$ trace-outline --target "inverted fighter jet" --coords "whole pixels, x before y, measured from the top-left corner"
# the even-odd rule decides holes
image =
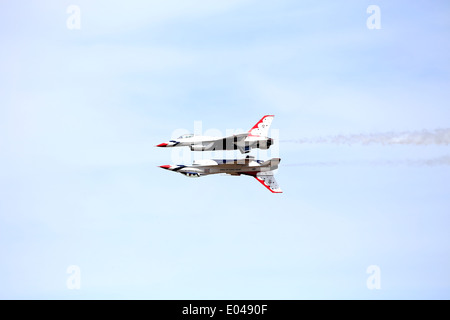
[[[201,177],[206,175],[222,173],[234,176],[245,175],[252,176],[273,193],[282,193],[281,189],[278,185],[273,175],[273,170],[277,169],[281,159],[279,158],[273,158],[267,161],[257,160],[252,157],[247,156],[247,158],[238,160],[238,159],[229,160],[225,159],[217,160],[196,160],[191,166],[179,165],[166,165],[160,166],[161,168],[180,173],[188,177]]]
[[[248,153],[253,148],[269,149],[273,143],[273,139],[268,137],[268,131],[273,119],[274,115],[266,115],[246,133],[238,134],[226,137],[217,137],[199,136],[192,134],[186,134],[181,136],[174,140],[159,144],[155,147],[175,147],[186,146],[190,147],[191,151],[203,151],[226,150],[234,150],[238,149],[241,153]]]

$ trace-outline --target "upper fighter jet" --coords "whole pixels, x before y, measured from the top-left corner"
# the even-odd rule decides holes
[[[196,160],[191,166],[179,165],[162,165],[161,168],[180,173],[189,177],[199,177],[207,175],[221,173],[235,176],[244,175],[252,176],[273,193],[282,193],[281,189],[278,185],[273,175],[273,170],[277,169],[280,162],[280,158],[273,158],[266,161],[256,160],[252,157],[247,156],[247,158],[238,160],[237,159],[203,160]]]
[[[225,150],[234,150],[238,149],[242,153],[247,153],[251,151],[251,148],[255,148],[268,149],[273,143],[273,139],[268,137],[268,131],[273,119],[274,115],[266,115],[246,133],[238,134],[226,137],[219,137],[197,136],[193,134],[185,134],[174,140],[163,143],[157,145],[157,147],[172,147],[189,146],[192,151],[202,151]]]

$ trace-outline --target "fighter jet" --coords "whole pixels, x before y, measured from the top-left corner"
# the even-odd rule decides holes
[[[186,146],[190,147],[191,151],[202,151],[225,150],[234,150],[238,149],[241,153],[248,153],[253,148],[269,149],[273,143],[273,139],[268,137],[268,131],[273,119],[274,115],[266,115],[258,122],[246,133],[238,134],[226,137],[219,137],[197,136],[193,134],[186,134],[181,136],[176,139],[156,145],[156,147],[175,147]]]
[[[223,159],[218,160],[212,159],[194,161],[192,165],[188,166],[182,165],[162,165],[161,168],[180,173],[188,177],[201,177],[206,175],[222,173],[234,176],[245,175],[252,176],[273,193],[282,193],[281,189],[278,185],[273,175],[273,170],[277,169],[281,159],[279,158],[273,158],[267,161],[255,160],[254,157],[247,156],[245,159],[235,159],[231,160]]]

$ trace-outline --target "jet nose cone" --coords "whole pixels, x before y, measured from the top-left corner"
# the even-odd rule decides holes
[[[171,166],[169,165],[163,165],[159,167],[165,169],[170,169]]]
[[[169,144],[165,143],[161,143],[161,144],[156,145],[156,147],[165,147]]]

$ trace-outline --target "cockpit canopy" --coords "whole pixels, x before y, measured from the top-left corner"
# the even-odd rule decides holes
[[[178,139],[182,139],[191,138],[195,135],[193,134],[183,134],[185,135],[180,135],[182,136],[178,137]]]

